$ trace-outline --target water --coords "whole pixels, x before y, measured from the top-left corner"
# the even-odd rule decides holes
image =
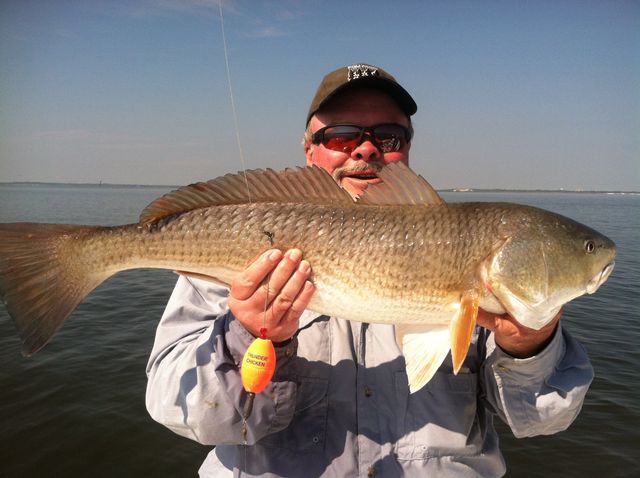
[[[150,419],[144,405],[146,360],[153,344],[155,329],[175,281],[175,275],[167,271],[136,270],[120,273],[100,286],[84,301],[46,349],[29,359],[22,358],[15,329],[4,308],[0,306],[0,477],[135,477],[139,476],[172,477],[194,476],[209,448],[176,435]],[[497,200],[531,204],[564,214],[591,226],[612,238],[620,250],[612,278],[593,296],[583,297],[567,305],[563,320],[565,325],[587,348],[597,375],[579,417],[568,431],[552,436],[515,440],[505,426],[498,427],[510,477],[615,477],[638,476],[640,465],[640,379],[638,375],[640,332],[640,213],[640,196],[591,194],[495,193],[445,193],[446,200]],[[94,186],[0,185],[0,222],[25,221],[113,224],[135,222],[142,207],[171,188]]]

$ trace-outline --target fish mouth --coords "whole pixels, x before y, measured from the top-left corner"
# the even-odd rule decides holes
[[[587,294],[592,294],[597,291],[600,286],[607,280],[613,270],[615,265],[615,261],[608,264],[597,274],[588,282],[586,290]]]

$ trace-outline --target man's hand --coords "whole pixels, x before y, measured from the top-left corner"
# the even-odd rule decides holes
[[[274,342],[282,342],[292,337],[298,327],[298,320],[308,304],[315,289],[312,283],[308,281],[311,271],[310,263],[302,259],[302,252],[297,249],[291,249],[284,254],[279,250],[270,248],[244,270],[232,283],[228,303],[230,309],[236,318],[249,332],[258,337],[263,324],[267,329],[268,338]]]
[[[545,348],[552,339],[554,333],[562,313],[562,309],[549,323],[539,330],[536,330],[522,326],[511,316],[507,314],[501,315],[496,315],[480,309],[478,310],[477,324],[486,328],[494,333],[496,343],[508,354],[516,358],[527,358],[537,354]]]

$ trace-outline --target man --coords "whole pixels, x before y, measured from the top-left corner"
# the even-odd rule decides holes
[[[409,394],[404,362],[395,340],[393,326],[352,322],[304,311],[315,289],[309,279],[313,265],[304,260],[300,250],[287,251],[267,250],[234,281],[229,291],[204,281],[180,278],[160,324],[148,367],[147,407],[152,417],[177,433],[215,447],[199,471],[202,476],[300,476],[502,476],[506,470],[492,421],[496,415],[508,424],[517,437],[554,433],[565,429],[579,412],[593,373],[584,349],[562,328],[558,317],[540,331],[525,329],[508,316],[494,316],[481,310],[467,357],[458,375],[453,375],[449,356],[429,383],[415,394]],[[375,173],[385,164],[397,161],[408,162],[412,129],[410,117],[416,110],[415,102],[390,74],[373,65],[350,65],[328,74],[322,81],[309,110],[304,145],[307,164],[323,167],[353,196],[361,195],[368,185],[379,181]],[[270,275],[266,324],[271,339],[276,343],[277,367],[272,383],[256,399],[244,433],[241,412],[246,398],[240,381],[239,364],[245,351],[262,327],[266,296],[265,278]]]

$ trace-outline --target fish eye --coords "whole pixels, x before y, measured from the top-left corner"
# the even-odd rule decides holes
[[[586,240],[588,241],[585,241],[585,250],[588,254],[594,252],[596,247],[594,241],[590,240]]]

